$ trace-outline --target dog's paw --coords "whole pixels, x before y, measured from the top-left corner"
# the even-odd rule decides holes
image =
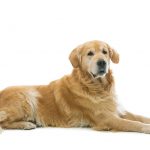
[[[146,125],[142,128],[142,132],[148,134],[150,134],[150,125]]]
[[[36,125],[35,124],[30,122],[26,122],[25,124],[24,122],[24,125],[23,129],[26,130],[35,129],[36,127]]]

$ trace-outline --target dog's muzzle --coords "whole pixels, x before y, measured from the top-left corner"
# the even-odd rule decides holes
[[[95,78],[101,77],[105,75],[107,71],[107,62],[104,60],[98,60],[96,64],[97,68],[96,66],[97,70],[96,73],[92,73],[92,76]]]
[[[106,73],[106,69],[107,65],[106,61],[102,60],[100,60],[97,62],[98,70],[97,74],[102,76],[103,75]]]

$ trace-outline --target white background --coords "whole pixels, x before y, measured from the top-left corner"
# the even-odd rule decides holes
[[[73,48],[84,42],[95,39],[105,41],[119,52],[121,57],[119,65],[110,65],[113,69],[116,81],[116,90],[120,101],[129,111],[150,117],[150,71],[150,0],[73,0],[0,0],[0,89],[13,85],[28,85],[47,84],[51,81],[71,72],[72,67],[68,59],[69,54]],[[150,148],[150,135],[134,133],[126,133],[98,132],[87,129],[69,129],[47,128],[45,129],[38,129],[30,131],[4,131],[0,136],[0,149],[48,149],[63,149],[67,150],[86,149],[132,149]]]

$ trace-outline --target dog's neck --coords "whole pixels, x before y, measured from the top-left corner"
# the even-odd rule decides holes
[[[73,69],[72,75],[70,75],[74,77],[76,81],[80,83],[82,87],[89,91],[99,91],[99,89],[102,89],[104,91],[109,91],[109,93],[112,89],[114,84],[114,79],[112,73],[113,72],[109,69],[108,73],[104,76],[106,77],[98,78],[94,79],[89,73],[84,71],[80,68],[77,68]]]

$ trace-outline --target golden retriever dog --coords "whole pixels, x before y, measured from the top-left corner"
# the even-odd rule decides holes
[[[72,73],[50,83],[51,84],[40,86],[31,86],[11,87],[7,88],[0,92],[0,126],[5,129],[33,129],[37,127],[46,127],[50,126],[57,127],[89,127],[99,131],[107,130],[122,131],[130,131],[137,132],[150,133],[150,119],[137,115],[132,114],[121,107],[117,100],[114,88],[114,79],[112,73],[110,69],[110,61],[116,64],[119,63],[119,56],[117,52],[113,49],[106,43],[101,41],[90,41],[76,47],[71,53],[69,58],[72,65],[73,69]]]

